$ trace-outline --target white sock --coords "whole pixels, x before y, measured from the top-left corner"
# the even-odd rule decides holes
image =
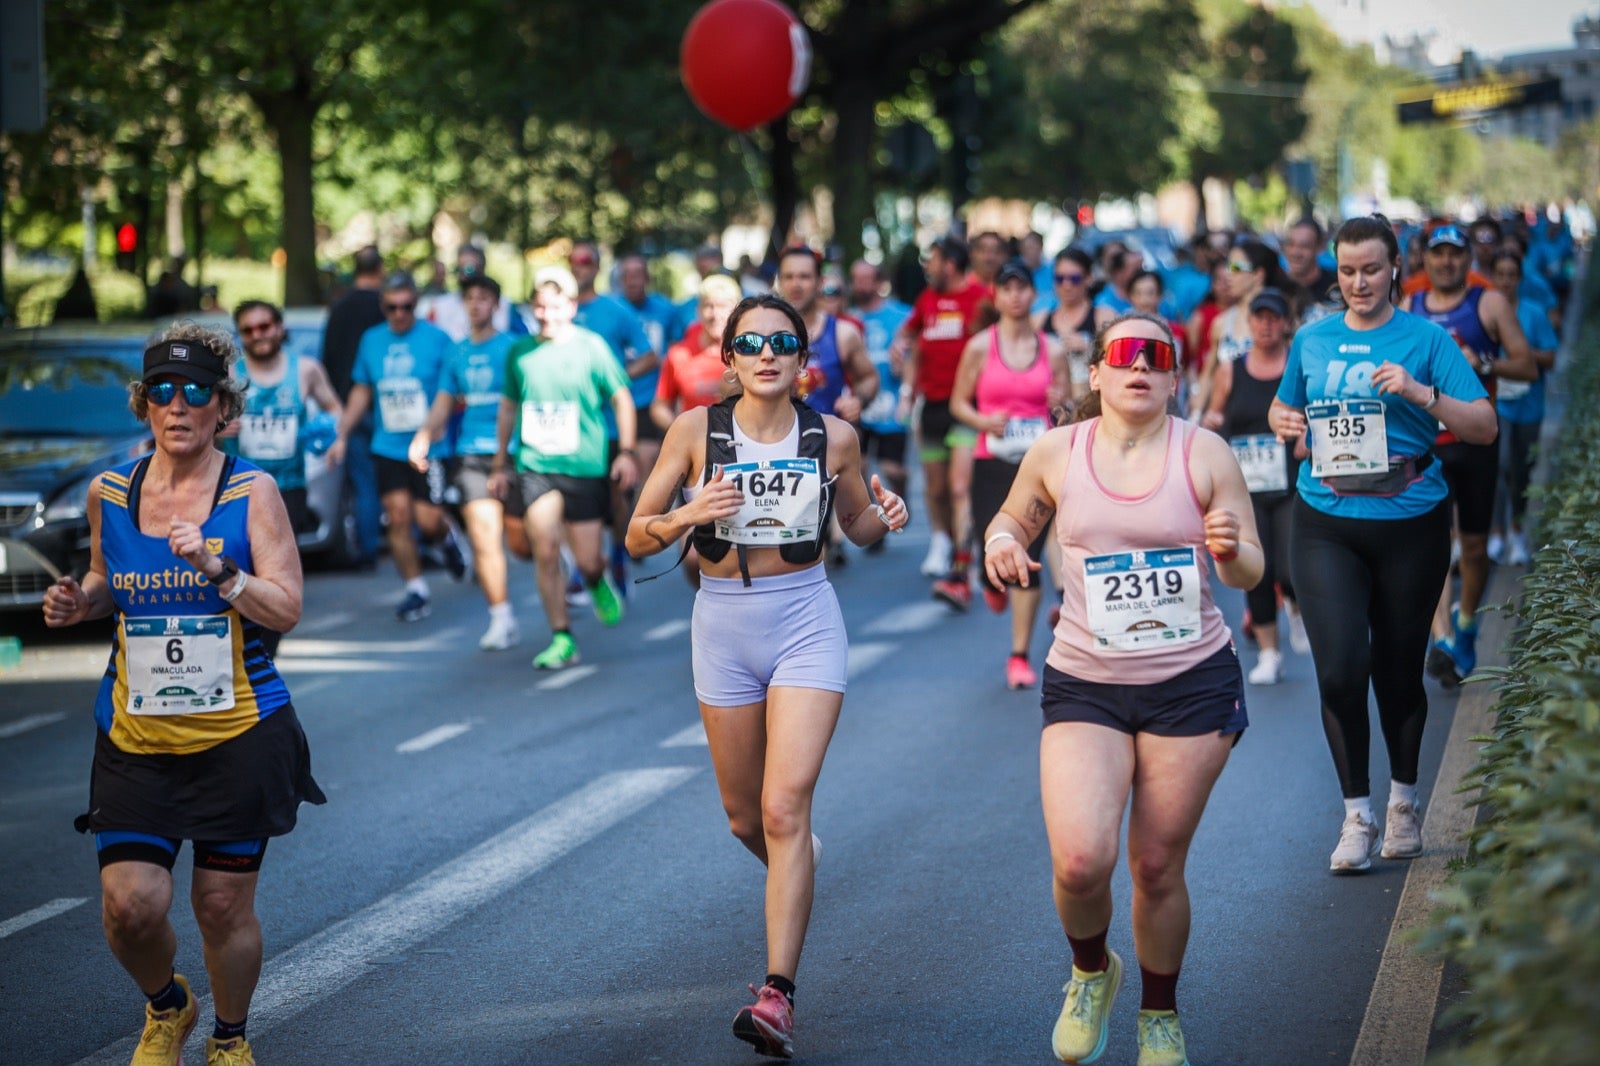
[[[1344,803],[1347,816],[1351,813],[1357,813],[1367,824],[1375,824],[1375,817],[1371,805],[1369,795],[1355,798],[1345,798]]]
[[[513,608],[508,600],[500,603],[489,605],[488,612],[492,621],[514,622]]]
[[[1407,803],[1415,807],[1417,803],[1417,786],[1413,784],[1408,785],[1392,780],[1389,800],[1388,802],[1390,807],[1402,802]]]
[[[409,592],[414,592],[425,599],[430,597],[430,589],[427,580],[423,577],[419,576],[406,582],[405,588]]]

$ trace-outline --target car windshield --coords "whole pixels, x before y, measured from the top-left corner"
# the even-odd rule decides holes
[[[139,375],[136,366],[142,348],[136,344],[125,349],[113,345],[84,343],[80,345],[0,344],[0,431],[10,435],[28,434],[82,436],[136,434],[143,428],[128,408],[128,383]]]

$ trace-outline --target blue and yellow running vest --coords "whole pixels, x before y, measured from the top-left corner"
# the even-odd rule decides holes
[[[149,461],[147,457],[112,469],[101,477],[100,546],[117,618],[112,652],[95,707],[96,724],[121,751],[140,754],[191,754],[230,740],[291,701],[288,689],[260,643],[261,627],[238,613],[194,566],[172,554],[165,531],[140,531],[131,512]],[[249,497],[253,480],[264,472],[244,459],[227,459],[211,512],[201,527],[211,554],[230,556],[245,573],[255,571],[248,535]]]

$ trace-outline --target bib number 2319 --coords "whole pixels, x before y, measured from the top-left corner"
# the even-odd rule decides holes
[[[1200,638],[1201,584],[1194,548],[1169,548],[1088,557],[1084,562],[1087,620],[1098,647],[1110,650],[1133,650],[1154,646],[1192,643]]]

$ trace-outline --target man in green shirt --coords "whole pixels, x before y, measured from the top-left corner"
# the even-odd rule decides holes
[[[635,456],[636,412],[626,374],[602,337],[574,324],[579,289],[571,272],[554,266],[536,272],[532,302],[540,334],[518,342],[510,351],[497,420],[497,446],[489,489],[503,498],[514,476],[527,505],[525,524],[534,552],[537,585],[552,634],[551,644],[533,660],[540,669],[561,669],[580,660],[572,635],[560,564],[560,548],[565,538],[591,596],[596,617],[606,626],[616,625],[623,614],[623,602],[605,563],[603,537],[610,510],[610,481],[630,490],[639,475]],[[619,454],[607,469],[608,442],[603,410],[609,403],[618,428]],[[506,468],[514,428],[517,432],[514,473]]]

